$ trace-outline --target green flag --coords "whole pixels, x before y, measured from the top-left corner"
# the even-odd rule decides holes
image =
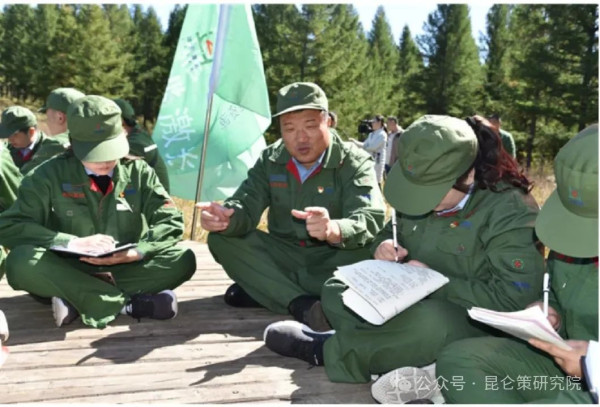
[[[168,167],[172,195],[185,199],[194,200],[200,171],[206,114],[209,98],[212,97],[212,111],[210,116],[208,138],[201,197],[203,201],[224,199],[232,194],[246,177],[248,168],[252,167],[265,145],[263,133],[271,122],[268,97],[261,55],[249,5],[202,5],[192,4],[188,7],[153,136]]]

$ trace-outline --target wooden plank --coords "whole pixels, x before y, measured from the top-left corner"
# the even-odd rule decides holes
[[[4,281],[0,282],[0,307],[6,314],[11,331],[9,346],[11,353],[5,365],[0,370],[0,403],[49,402],[72,403],[254,403],[258,402],[315,403],[372,403],[369,384],[358,385],[330,383],[322,367],[312,368],[300,360],[280,357],[267,349],[262,341],[262,334],[267,324],[290,317],[271,313],[264,309],[238,309],[225,306],[222,297],[231,281],[218,264],[214,262],[206,246],[193,242],[184,242],[197,256],[197,271],[191,280],[175,290],[179,300],[179,316],[169,321],[143,320],[139,322],[122,315],[104,330],[89,329],[79,321],[62,328],[55,328],[50,307],[39,303],[22,291],[13,291]]]

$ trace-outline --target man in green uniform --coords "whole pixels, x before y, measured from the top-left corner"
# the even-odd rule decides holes
[[[397,210],[397,252],[393,240],[393,229],[390,223],[378,235],[371,245],[374,258],[381,261],[406,261],[417,266],[425,264],[449,278],[449,283],[381,325],[370,324],[347,307],[342,296],[348,286],[334,277],[325,283],[322,293],[323,310],[334,332],[322,332],[329,327],[303,326],[293,321],[284,321],[272,324],[265,331],[265,344],[272,350],[283,355],[299,358],[316,365],[324,365],[328,377],[335,382],[369,382],[372,376],[386,373],[403,366],[422,367],[433,363],[445,344],[464,337],[483,336],[488,332],[485,326],[472,323],[467,316],[467,307],[476,306],[505,311],[519,310],[537,298],[537,288],[542,282],[543,257],[532,240],[534,222],[538,208],[519,172],[505,172],[502,178],[486,178],[487,174],[502,166],[503,162],[488,162],[489,158],[499,156],[488,151],[498,151],[498,146],[488,142],[497,137],[489,127],[453,117],[431,115],[422,117],[407,128],[399,141],[399,157],[389,174],[384,193],[388,201]]]
[[[531,345],[540,348],[542,352],[515,338],[481,338],[458,341],[446,347],[437,360],[437,376],[446,380],[458,376],[466,384],[462,390],[454,386],[442,386],[442,391],[447,403],[498,403],[505,404],[592,403],[592,399],[581,381],[580,358],[587,353],[590,340],[597,346],[598,334],[598,126],[594,125],[585,129],[567,143],[556,156],[554,166],[557,188],[545,203],[536,221],[536,231],[541,241],[551,249],[546,266],[551,277],[550,305],[547,319],[572,348],[572,352],[566,352],[542,341],[531,341]],[[597,358],[594,362],[597,369],[600,362]]]
[[[304,320],[313,306],[318,303],[322,285],[338,266],[366,259],[370,256],[368,246],[384,223],[384,203],[375,178],[373,163],[368,154],[343,141],[328,129],[328,100],[322,89],[313,83],[294,83],[279,90],[275,117],[279,117],[282,139],[265,149],[241,186],[222,206],[216,203],[200,203],[202,228],[209,231],[208,244],[212,254],[236,283],[229,288],[225,295],[225,302],[233,306],[255,306],[259,304],[276,313],[291,313],[297,320]],[[268,219],[269,234],[255,229],[265,208],[269,208]]]
[[[59,141],[47,136],[41,131],[37,130],[37,120],[34,114],[27,108],[20,106],[12,106],[5,109],[2,113],[0,131],[0,139],[8,139],[10,153],[14,162],[24,176],[25,175],[42,163],[52,157],[65,151],[66,147]]]
[[[69,105],[76,100],[84,96],[85,94],[73,88],[57,88],[50,92],[45,104],[37,112],[46,113],[47,119],[46,123],[48,125],[50,136],[64,144],[69,146],[69,139],[67,131],[67,117],[66,113]]]
[[[86,96],[72,103],[67,112],[72,149],[46,162],[23,180],[16,201],[11,208],[0,215],[0,243],[10,248],[6,269],[8,282],[15,290],[24,290],[42,297],[51,297],[56,325],[68,324],[80,315],[86,325],[102,329],[121,312],[139,318],[169,319],[177,314],[176,296],[171,290],[191,278],[195,270],[195,256],[191,250],[174,246],[183,236],[183,217],[149,166],[141,159],[127,159],[129,147],[121,122],[120,109],[111,100],[98,96]],[[110,250],[118,244],[137,243],[137,247],[119,252],[107,257],[64,257],[48,249],[54,245],[85,252]]]
[[[18,189],[23,177],[19,170],[14,163],[5,143],[0,143],[0,213],[3,212],[11,206],[16,199]],[[5,264],[6,252],[0,245],[0,278],[1,280],[5,272]],[[0,128],[3,126],[0,122]]]
[[[150,135],[145,131],[141,127],[137,122],[134,110],[130,103],[122,99],[112,99],[120,108],[122,112],[122,117],[123,127],[126,131],[128,135],[128,140],[130,148],[129,154],[143,158],[155,171],[160,181],[168,192],[170,192],[170,187],[168,174],[168,170],[162,158],[159,153],[157,146],[153,141]]]
[[[516,159],[516,147],[514,139],[511,133],[508,132],[501,128],[501,119],[498,114],[494,114],[487,117],[487,118],[499,135],[501,139],[502,145],[509,155]]]

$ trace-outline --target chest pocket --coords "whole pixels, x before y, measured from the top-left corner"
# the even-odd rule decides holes
[[[116,222],[112,226],[118,228],[115,231],[109,230],[109,234],[117,237],[120,242],[134,242],[138,241],[144,229],[144,223],[140,214],[140,210],[137,206],[136,208],[137,202],[130,202],[124,197],[117,197],[113,203],[114,207],[112,210],[116,217]],[[111,227],[109,222],[108,228]]]
[[[342,217],[341,208],[341,198],[340,196],[341,192],[336,189],[333,183],[330,184],[318,185],[314,194],[312,198],[312,205],[314,206],[323,207],[327,209],[331,218],[338,218]]]
[[[51,220],[53,227],[62,232],[72,234],[78,236],[87,236],[95,233],[94,227],[94,223],[91,218],[90,210],[85,199],[71,198],[62,198],[53,203],[53,214]]]
[[[471,257],[482,250],[482,245],[478,237],[478,232],[474,225],[468,220],[447,219],[447,226],[443,227],[439,234],[436,247],[439,251],[443,253],[460,257]]]

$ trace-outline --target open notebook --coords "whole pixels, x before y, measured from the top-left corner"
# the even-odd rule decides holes
[[[381,325],[407,308],[416,303],[450,281],[438,272],[428,268],[380,260],[366,260],[354,264],[338,267],[333,275],[350,287],[342,295],[344,304],[364,319],[375,325]]]
[[[499,312],[477,307],[473,307],[467,311],[471,318],[503,331],[526,341],[532,338],[539,339],[556,345],[569,351],[571,348],[555,331],[541,309],[535,306],[520,311],[512,312]]]
[[[106,257],[119,252],[138,246],[134,243],[129,243],[118,246],[111,250],[105,251],[80,251],[68,249],[67,247],[61,246],[52,246],[48,249],[54,252],[69,256],[78,257]]]

